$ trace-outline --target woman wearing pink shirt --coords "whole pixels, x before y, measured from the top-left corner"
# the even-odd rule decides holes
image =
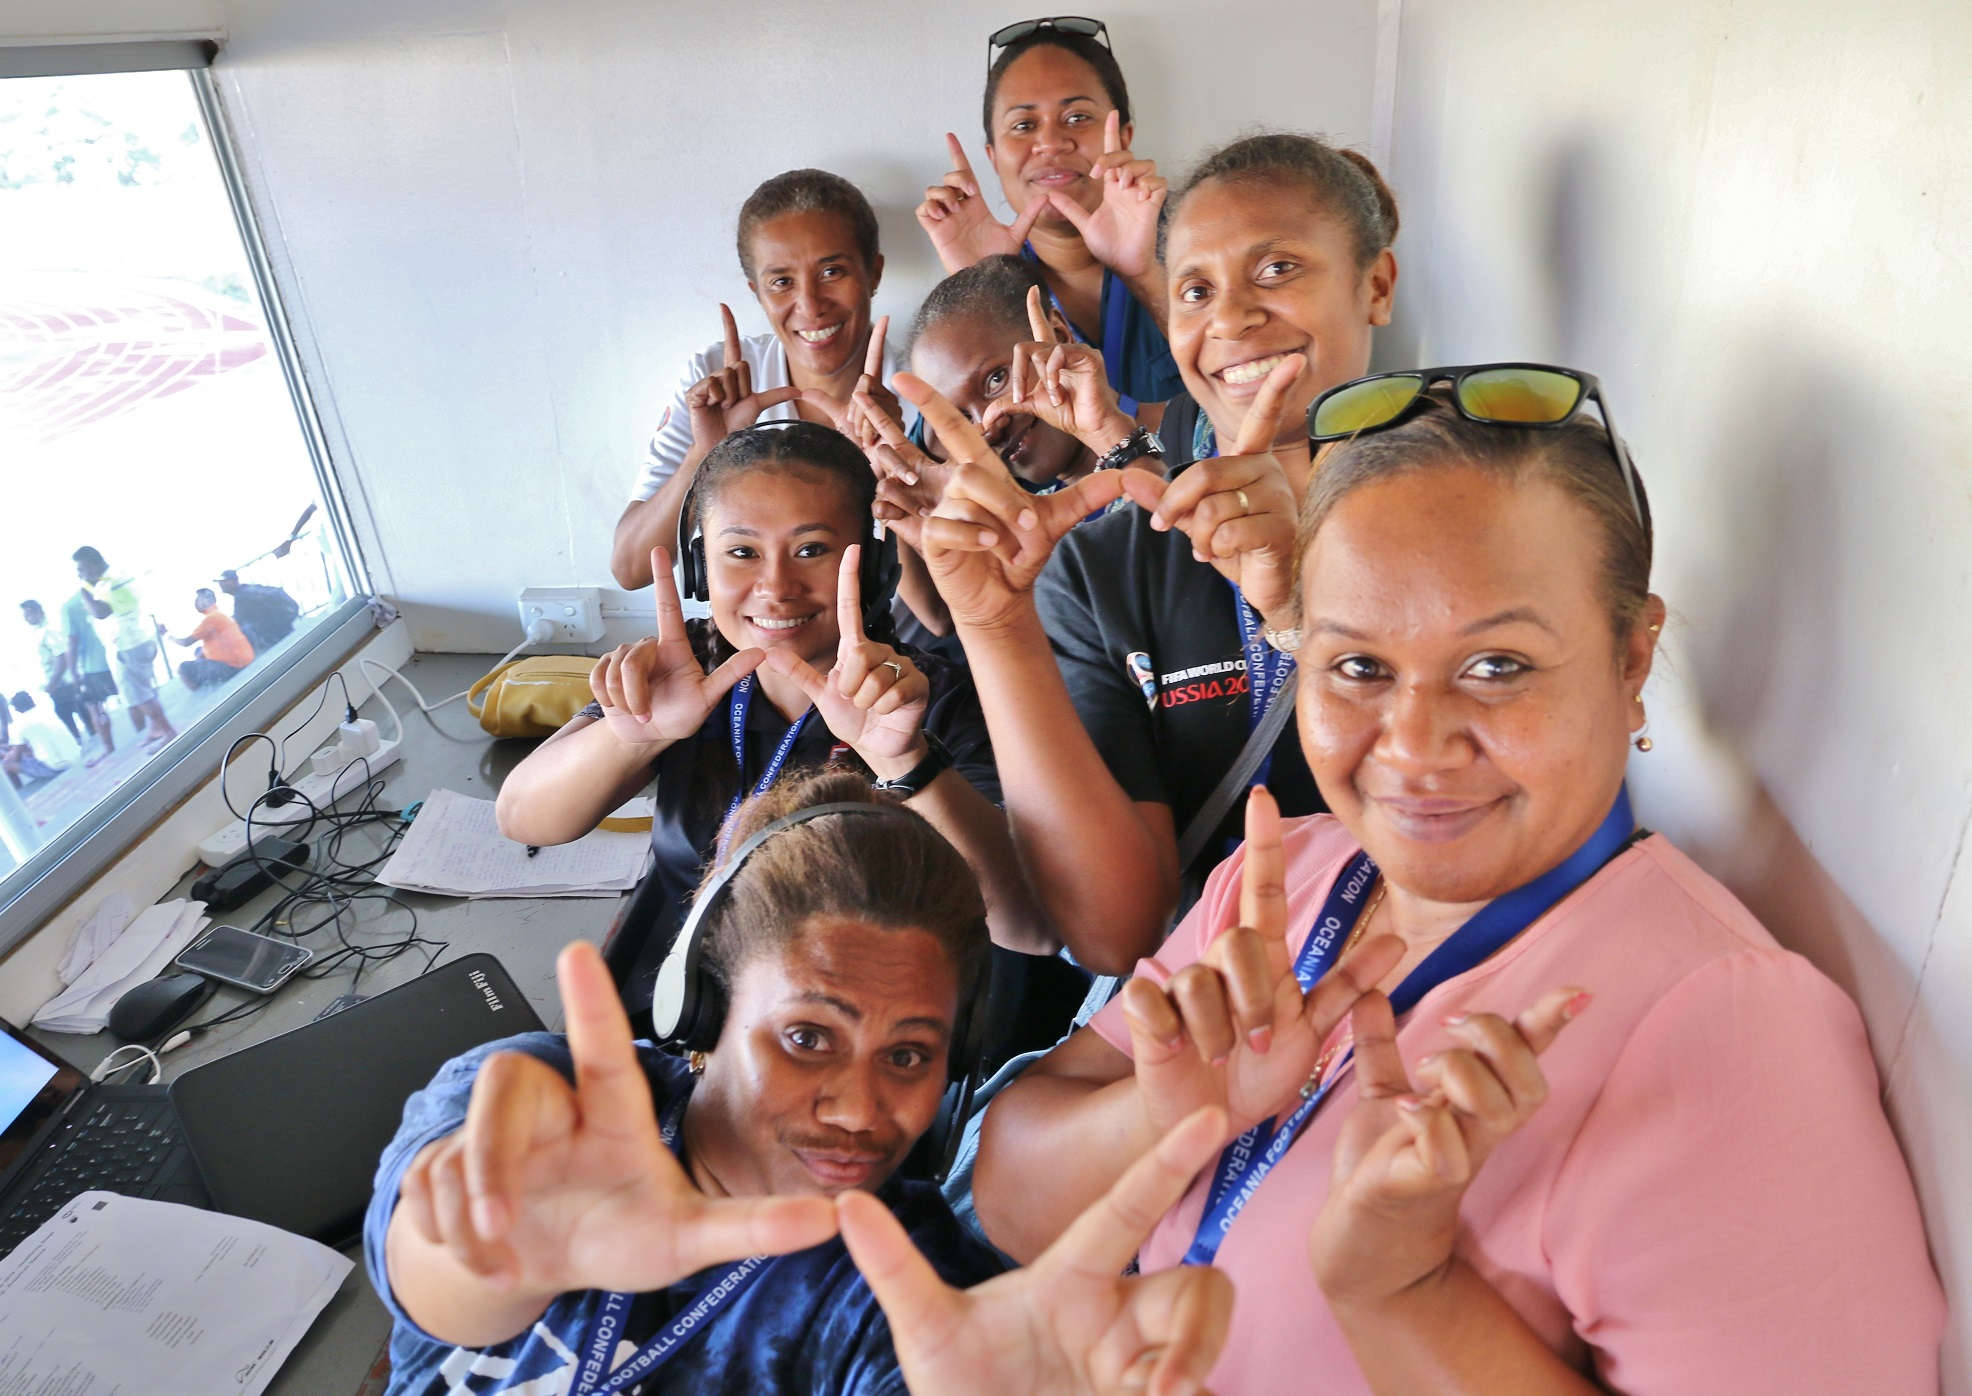
[[[1032,1256],[1175,1122],[1205,1103],[1229,1112],[1228,1143],[1141,1249],[1145,1272],[1210,1261],[1231,1274],[1238,1294],[1231,1336],[1210,1381],[1216,1392],[1933,1392],[1943,1309],[1909,1178],[1881,1110],[1869,1044],[1854,1004],[1664,838],[1633,827],[1623,782],[1665,605],[1649,591],[1649,514],[1625,451],[1582,407],[1600,393],[1588,374],[1515,365],[1379,376],[1325,392],[1308,413],[1316,439],[1347,436],[1316,471],[1299,532],[1298,725],[1304,753],[1334,814],[1281,822],[1269,799],[1250,800],[1247,845],[1216,870],[1191,915],[1096,1020],[1009,1088],[989,1111],[974,1187],[987,1234],[1016,1257]],[[927,538],[958,549],[1018,555],[1035,517],[974,432]],[[924,415],[950,445],[964,425],[934,401]],[[1155,508],[1162,484],[1133,479],[1129,494]]]

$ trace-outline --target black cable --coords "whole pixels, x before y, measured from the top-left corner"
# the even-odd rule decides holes
[[[317,703],[307,716],[279,740],[277,749],[281,766],[285,768],[285,742],[303,731],[321,713],[327,697],[327,679],[319,689]],[[356,710],[351,700],[346,680],[339,668],[328,676],[341,685],[345,711],[344,721],[353,722],[357,720]]]

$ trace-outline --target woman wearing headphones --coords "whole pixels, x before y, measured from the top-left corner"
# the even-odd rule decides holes
[[[1166,291],[1155,242],[1166,182],[1129,148],[1134,131],[1128,89],[1101,21],[1059,15],[1007,25],[989,37],[989,63],[983,103],[986,151],[1015,219],[1003,225],[985,203],[982,187],[956,134],[946,136],[955,167],[929,188],[916,213],[948,274],[995,254],[1020,254],[1040,267],[1054,307],[1082,340],[1100,347],[1115,389],[1138,402],[1163,402],[1182,386],[1164,334]]]
[[[1000,1261],[959,1227],[931,1185],[896,1175],[975,1043],[963,1023],[983,984],[986,907],[967,861],[923,820],[841,771],[778,787],[744,804],[730,823],[731,857],[709,876],[679,946],[665,1038],[684,1058],[635,1043],[602,964],[588,944],[570,945],[557,967],[568,1033],[514,1037],[456,1059],[407,1104],[403,1126],[384,1154],[364,1231],[368,1273],[393,1315],[391,1392],[593,1396],[638,1392],[922,1393],[1113,1389],[1193,1391],[1216,1356],[1230,1317],[1230,1285],[1204,1268],[1145,1281],[1118,1276],[1148,1227],[1207,1159],[1224,1117],[1209,1110],[1183,1122],[1036,1266],[995,1279]]]
[[[517,841],[544,846],[576,840],[656,777],[653,840],[666,909],[641,946],[626,948],[625,1001],[635,1013],[646,1005],[659,959],[702,868],[715,855],[717,830],[743,796],[767,790],[783,772],[848,757],[950,839],[981,871],[995,940],[1016,950],[1048,948],[1013,855],[978,701],[963,670],[890,642],[888,603],[896,572],[873,533],[874,478],[858,447],[834,430],[807,423],[762,425],[730,435],[701,464],[680,538],[685,590],[710,605],[711,621],[685,623],[666,551],[653,548],[658,632],[598,660],[590,678],[596,701],[520,763],[502,784],[497,807],[502,831]]]

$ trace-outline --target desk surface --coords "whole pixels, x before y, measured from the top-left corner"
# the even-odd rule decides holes
[[[560,947],[577,937],[601,942],[620,908],[620,898],[465,900],[401,892],[417,914],[419,936],[446,944],[434,964],[484,950],[499,959],[544,1022],[557,1027],[562,1020],[552,967]],[[491,740],[460,701],[429,715],[418,712],[403,687],[390,680],[389,697],[405,721],[402,757],[384,775],[381,808],[402,808],[441,787],[482,799],[494,796],[503,777],[535,743]],[[358,1265],[268,1389],[276,1396],[353,1396],[363,1385],[388,1336],[389,1320],[363,1272],[359,1248],[351,1248]],[[333,998],[353,990],[371,995],[418,976],[430,957],[429,947],[420,946],[365,969],[353,958],[320,979],[290,981],[262,1011],[212,1031],[165,1059],[167,1080],[188,1068],[312,1021]],[[418,655],[403,671],[430,702],[464,689],[490,667],[492,656]],[[406,917],[380,903],[358,903],[347,936],[355,944],[380,944],[402,939]],[[42,1039],[86,1071],[116,1044],[106,1032],[88,1038],[53,1033]],[[225,917],[236,924],[251,925],[280,899],[271,889]],[[196,1017],[208,1019],[255,997],[223,985]],[[345,852],[356,857],[381,847],[380,832],[362,828],[347,836]],[[335,929],[324,927],[302,940],[320,955],[337,948]],[[390,734],[390,717],[374,697],[359,710]],[[189,895],[190,876],[170,896]]]

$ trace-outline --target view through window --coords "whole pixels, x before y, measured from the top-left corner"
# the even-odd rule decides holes
[[[349,597],[348,578],[190,74],[162,72],[0,80],[0,520],[0,700],[0,877],[154,766],[192,723]]]

